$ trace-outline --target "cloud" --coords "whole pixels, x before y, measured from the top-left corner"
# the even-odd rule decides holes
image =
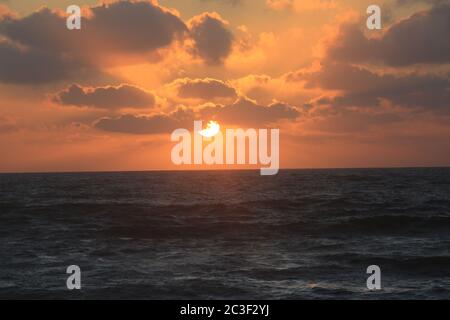
[[[183,21],[174,12],[148,1],[118,1],[98,6],[86,7],[83,15],[81,31],[66,29],[66,12],[44,8],[24,17],[7,14],[0,19],[0,81],[5,83],[24,84],[33,84],[46,83],[85,77],[90,77],[102,75],[100,68],[111,63],[118,65],[129,63],[130,59],[150,60],[158,51],[187,36],[187,28]]]
[[[422,3],[434,5],[438,5],[448,3],[448,0],[396,0],[395,3],[396,5],[401,6],[405,6],[412,5],[418,3]]]
[[[53,101],[62,105],[69,105],[83,107],[87,107],[107,109],[134,108],[143,108],[152,107],[155,103],[155,98],[153,94],[135,86],[124,84],[117,86],[112,86],[92,88],[84,88],[75,84],[58,93],[54,96]]]
[[[101,130],[111,132],[134,134],[160,134],[169,133],[178,128],[192,128],[194,120],[218,120],[223,126],[232,125],[239,125],[245,128],[251,127],[256,128],[267,126],[281,120],[289,119],[293,120],[301,114],[297,109],[286,104],[278,103],[267,106],[262,106],[246,99],[240,99],[234,103],[226,106],[216,105],[204,106],[200,109],[180,108],[173,112],[167,114],[163,113],[151,115],[136,115],[128,114],[113,118],[106,117],[101,119],[94,123],[94,127]]]
[[[326,49],[319,63],[312,67],[287,75],[286,80],[304,84],[304,89],[323,89],[321,95],[311,99],[313,105],[330,105],[336,107],[381,107],[386,105],[444,114],[449,114],[450,88],[450,74],[446,68],[423,68],[422,64],[433,64],[442,65],[450,62],[450,42],[447,35],[450,25],[450,4],[433,8],[413,15],[395,24],[379,37],[367,37],[362,31],[360,25],[353,23],[344,23],[335,37],[327,42]],[[410,67],[399,73],[399,67]],[[391,66],[387,69],[383,64]]]
[[[0,39],[1,43],[0,70],[5,70],[0,77],[0,81],[16,83],[45,83],[63,80],[70,81],[79,80],[79,75],[100,75],[102,69],[139,63],[149,63],[161,60],[168,56],[186,57],[190,55],[198,58],[210,65],[221,65],[232,51],[233,35],[228,27],[228,23],[216,13],[204,13],[191,19],[188,26],[179,16],[178,12],[159,5],[154,1],[135,0],[137,1],[109,1],[105,4],[84,7],[81,25],[81,30],[67,30],[66,25],[67,14],[60,10],[52,10],[45,7],[23,17],[7,14],[0,16]],[[17,76],[10,70],[17,68]],[[24,66],[33,66],[28,71]],[[166,52],[170,50],[171,56]]]
[[[360,24],[349,24],[342,26],[338,38],[333,44],[328,47],[327,57],[337,61],[346,61],[356,63],[382,63],[387,65],[396,67],[407,66],[417,64],[439,64],[450,63],[450,42],[449,38],[450,22],[450,4],[444,4],[435,6],[429,10],[417,13],[406,19],[394,24],[379,38],[368,38],[361,29]]]
[[[291,8],[293,4],[293,0],[267,0],[266,2],[268,7],[275,10],[282,10],[286,9]]]
[[[187,31],[186,25],[180,18],[169,10],[148,1],[119,1],[88,8],[82,19],[82,31],[67,30],[66,26],[66,17],[64,13],[53,11],[47,8],[43,8],[23,18],[15,18],[7,17],[0,22],[0,32],[11,40],[26,46],[54,52],[62,52],[85,58],[92,55],[96,57],[104,55],[141,53],[156,50],[167,46],[177,39],[182,38]]]
[[[192,111],[187,109],[179,109],[171,114],[157,114],[148,116],[146,115],[134,115],[128,114],[115,118],[103,118],[94,123],[94,126],[98,129],[105,131],[111,132],[131,134],[160,134],[169,133],[178,128],[188,127],[192,126],[194,115]]]
[[[192,50],[191,50],[194,55],[202,59],[206,64],[213,65],[218,65],[222,64],[232,51],[233,40],[234,38],[232,33],[228,28],[228,23],[220,17],[220,15],[216,13],[204,13],[191,19],[189,23],[190,34],[194,42]]]
[[[234,6],[238,5],[242,5],[245,0],[202,0],[200,1],[207,2],[214,2],[226,4]]]
[[[445,75],[422,74],[412,73],[400,75],[386,74],[379,74],[365,68],[339,63],[327,63],[322,66],[320,71],[312,73],[308,75],[302,75],[303,79],[307,79],[306,87],[319,87],[326,90],[339,92],[338,94],[331,97],[319,99],[318,102],[322,104],[332,104],[335,106],[354,106],[358,107],[375,106],[379,106],[383,99],[399,106],[435,111],[442,111],[448,109],[450,98],[450,74]]]
[[[310,11],[319,10],[323,10],[335,8],[337,5],[335,0],[317,0],[313,1],[295,0],[265,0],[268,7],[274,10],[292,10],[298,12]]]
[[[78,62],[72,59],[56,54],[32,48],[22,48],[14,44],[7,41],[0,41],[0,82],[16,84],[33,84],[46,83],[61,80],[76,75],[80,75],[87,72],[94,72],[93,69],[88,71]]]
[[[128,2],[121,1],[91,8],[88,17],[82,20],[82,31],[71,31],[66,28],[66,18],[64,13],[55,11],[45,8],[22,18],[11,15],[4,15],[0,21],[0,37],[4,38],[0,43],[0,81],[5,83],[22,84],[35,84],[46,83],[70,79],[83,76],[92,76],[101,74],[95,64],[107,59],[108,55],[126,53],[131,54],[146,51],[152,51],[166,46],[187,32],[186,26],[177,16],[165,9],[146,1]]]
[[[287,75],[283,74],[278,77],[272,77],[268,75],[260,74],[261,75],[251,74],[241,78],[232,81],[233,86],[239,89],[239,92],[243,95],[261,105],[269,105],[281,101],[287,104],[299,107],[302,106],[312,98],[321,93],[321,89],[308,88],[304,88],[300,82],[295,81],[291,81]]]
[[[0,0],[0,20],[3,19],[3,16],[13,16],[14,14],[9,8],[7,5],[1,4],[4,3],[8,3],[8,1]]]
[[[320,117],[316,117],[313,123],[310,124],[316,131],[341,134],[347,133],[352,134],[359,134],[366,133],[377,127],[384,127],[388,125],[396,125],[405,120],[406,116],[402,113],[396,112],[392,110],[379,110],[373,109],[369,111],[361,109],[341,109],[337,110],[333,109],[326,110],[326,109],[321,112]]]
[[[0,134],[8,133],[13,132],[18,130],[18,129],[15,123],[11,120],[7,118],[3,117],[0,116]]]
[[[230,85],[220,80],[213,79],[209,78],[201,79],[192,79],[187,78],[183,79],[179,79],[174,82],[174,84],[177,88],[178,96],[182,98],[190,98],[206,100],[210,101],[219,98],[236,98],[237,94],[236,90]]]
[[[230,105],[224,106],[207,106],[199,111],[203,118],[212,118],[221,122],[232,125],[240,125],[246,127],[257,127],[269,125],[281,120],[294,120],[301,114],[295,107],[282,103],[275,103],[268,106],[259,105],[252,101],[244,98],[243,98]]]

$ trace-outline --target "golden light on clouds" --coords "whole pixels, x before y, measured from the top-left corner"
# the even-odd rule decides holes
[[[172,0],[148,1],[109,1],[103,6],[95,0],[79,1],[84,15],[80,30],[67,30],[64,16],[70,1],[36,1],[3,1],[0,10],[0,149],[9,151],[0,160],[0,171],[93,170],[123,170],[172,168],[169,158],[170,142],[168,137],[174,128],[191,128],[194,119],[212,119],[201,133],[204,137],[214,137],[223,127],[262,128],[281,128],[281,164],[287,167],[434,165],[450,165],[450,91],[450,49],[447,26],[450,18],[450,4],[416,0],[413,6],[405,1],[387,0],[380,2],[383,30],[368,30],[366,26],[368,0],[319,1],[281,0],[227,2],[195,0],[184,2]]]

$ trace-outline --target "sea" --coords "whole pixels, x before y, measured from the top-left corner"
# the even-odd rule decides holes
[[[450,299],[450,168],[406,168],[402,169],[353,169],[281,170],[277,176],[261,176],[259,171],[210,171],[0,174],[0,299],[274,299]],[[81,290],[69,290],[67,286],[67,267],[75,264],[80,268]],[[367,268],[373,265],[380,267],[381,290],[369,290],[367,286]]]

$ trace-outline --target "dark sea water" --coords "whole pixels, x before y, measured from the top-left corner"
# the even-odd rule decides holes
[[[450,168],[420,169],[285,170],[275,176],[263,177],[256,171],[96,173],[68,174],[0,174],[0,298],[63,299],[67,298],[186,299],[450,299]],[[382,272],[382,291],[370,292],[366,287],[366,268],[371,264],[379,265]],[[69,291],[66,287],[66,267],[73,264],[79,265],[82,271],[82,290]]]

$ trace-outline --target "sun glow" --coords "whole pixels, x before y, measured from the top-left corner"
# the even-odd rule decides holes
[[[215,121],[209,121],[206,128],[200,131],[198,133],[204,137],[209,138],[215,136],[220,130],[220,125]]]

